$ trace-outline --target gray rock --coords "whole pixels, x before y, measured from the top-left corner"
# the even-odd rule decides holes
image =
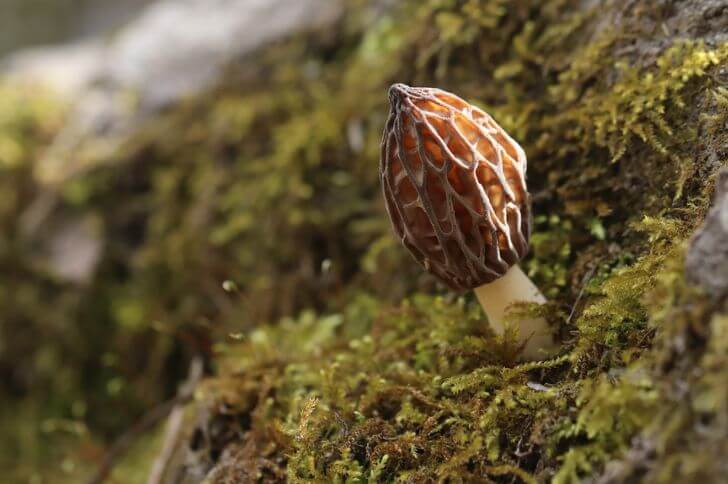
[[[84,284],[90,282],[101,255],[100,221],[90,215],[59,220],[44,240],[46,260],[47,266],[50,272],[60,279],[71,283]]]
[[[253,53],[265,45],[297,32],[322,28],[334,22],[342,12],[342,0],[157,0],[109,41],[99,39],[85,43],[55,48],[20,52],[6,62],[5,75],[23,82],[29,80],[47,84],[58,91],[75,97],[75,105],[64,129],[36,166],[38,179],[50,186],[58,185],[73,176],[108,160],[120,144],[151,115],[183,98],[205,90],[219,80],[226,66]]]
[[[125,28],[109,48],[106,74],[110,82],[125,88],[131,88],[139,94],[142,106],[151,109],[173,102],[183,96],[199,91],[217,79],[221,67],[233,59],[249,53],[274,40],[297,31],[319,27],[333,21],[341,11],[339,1],[320,0],[164,0],[152,5],[134,22]]]
[[[90,84],[101,75],[106,48],[102,40],[87,40],[56,46],[49,46],[24,49],[15,54],[8,56],[3,62],[6,81],[21,83],[27,83],[45,86],[53,90],[55,94],[65,98],[78,98]]]
[[[722,299],[728,297],[728,168],[723,168],[718,175],[716,185],[715,201],[704,222],[692,238],[686,259],[686,273],[689,280],[700,285],[713,299]]]

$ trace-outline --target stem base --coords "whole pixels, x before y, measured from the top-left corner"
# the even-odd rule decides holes
[[[492,282],[475,288],[474,292],[486,314],[492,329],[498,334],[503,334],[505,327],[505,316],[510,305],[517,302],[522,302],[543,304],[547,301],[544,296],[518,266],[514,264],[504,276]],[[546,359],[558,350],[551,331],[544,318],[530,318],[517,321],[520,342],[526,342],[520,359],[530,361]]]

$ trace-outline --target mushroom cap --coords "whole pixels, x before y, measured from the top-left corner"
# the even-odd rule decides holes
[[[451,93],[435,88],[417,88],[395,83],[389,90],[390,113],[385,127],[381,146],[380,175],[386,205],[395,233],[419,263],[453,289],[460,290],[472,289],[502,276],[527,253],[531,226],[530,196],[527,191],[525,175],[527,162],[525,152],[488,114]]]

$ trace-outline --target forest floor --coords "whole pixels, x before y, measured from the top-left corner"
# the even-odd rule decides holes
[[[145,118],[132,132],[112,141],[103,133],[75,143],[68,176],[43,184],[38,163],[72,111],[48,93],[5,83],[0,85],[0,369],[2,384],[0,464],[12,481],[73,482],[92,474],[119,435],[131,437],[130,453],[119,456],[111,475],[115,482],[144,482],[151,465],[164,466],[164,482],[367,482],[717,482],[728,473],[728,286],[717,267],[725,263],[725,199],[719,174],[728,164],[728,1],[435,0],[402,2],[395,6],[352,0],[334,26],[273,43],[228,69],[218,85]],[[390,83],[446,88],[489,112],[525,149],[535,217],[530,253],[522,267],[550,300],[541,310],[561,339],[561,353],[544,362],[518,363],[512,337],[494,337],[473,295],[450,293],[414,263],[392,234],[381,196],[377,167]],[[88,274],[69,274],[59,262],[68,247],[86,247],[95,256]],[[203,362],[204,379],[173,401],[193,362]],[[132,425],[150,414],[158,416],[148,433]]]

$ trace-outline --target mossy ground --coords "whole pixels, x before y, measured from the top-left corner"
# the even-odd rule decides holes
[[[449,481],[576,482],[586,478],[606,482],[712,482],[724,475],[728,440],[728,320],[725,310],[685,282],[682,265],[687,240],[708,210],[713,176],[728,161],[728,44],[721,19],[703,12],[711,3],[605,1],[591,7],[580,1],[431,0],[406,3],[385,11],[352,0],[342,21],[327,34],[302,36],[268,48],[251,67],[231,67],[228,82],[153,119],[109,161],[61,186],[64,211],[98,214],[107,246],[90,289],[38,284],[43,271],[26,262],[20,237],[13,239],[18,251],[2,254],[23,268],[2,276],[8,288],[26,273],[28,305],[3,302],[29,324],[3,325],[3,332],[40,332],[42,315],[63,306],[57,320],[77,338],[17,354],[0,353],[52,381],[54,365],[37,367],[38,352],[64,355],[68,369],[88,376],[63,378],[65,395],[36,412],[88,427],[96,442],[124,428],[129,416],[109,417],[109,407],[135,414],[172,392],[191,355],[203,354],[213,375],[196,392],[202,417],[192,441],[191,467],[211,471],[211,482],[282,480],[329,482]],[[415,266],[391,235],[378,188],[377,163],[388,84],[397,81],[452,90],[489,111],[526,148],[536,218],[531,252],[523,267],[551,299],[543,310],[564,341],[561,355],[544,363],[515,364],[512,338],[493,338],[472,296],[450,294]],[[32,183],[30,153],[25,162],[1,168]],[[100,447],[77,453],[83,435],[71,444],[75,461],[92,462]],[[43,386],[20,381],[20,394],[38,395]],[[42,287],[65,305],[44,303]],[[239,289],[226,293],[220,284],[229,278]],[[6,218],[12,228],[19,208]]]

